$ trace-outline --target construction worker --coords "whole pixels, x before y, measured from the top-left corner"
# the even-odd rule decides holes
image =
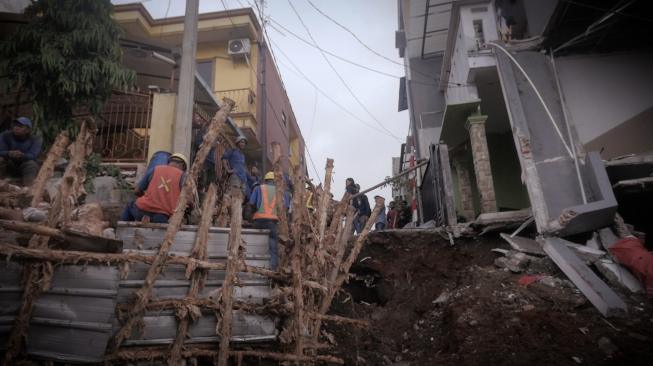
[[[396,209],[396,205],[395,201],[391,201],[389,205],[389,209],[387,215],[387,228],[390,229],[396,229],[398,225],[398,210]]]
[[[144,219],[154,223],[168,223],[169,218],[176,208],[183,185],[188,164],[188,160],[184,154],[178,153],[170,155],[167,165],[158,165],[147,175],[142,179],[136,188],[135,192],[138,198],[128,204],[121,216],[121,221],[140,221]]]
[[[246,199],[249,197],[250,192],[248,182],[248,176],[245,158],[243,151],[247,144],[247,140],[244,136],[240,136],[235,139],[236,148],[231,148],[226,150],[221,158],[224,170],[230,175],[229,180],[229,186],[236,187],[241,189]]]
[[[253,226],[257,229],[265,229],[269,230],[270,265],[272,270],[276,270],[278,265],[278,251],[277,244],[278,236],[277,225],[278,221],[276,201],[275,173],[270,171],[265,174],[264,179],[264,183],[255,187],[249,199],[249,203],[254,206],[256,210],[253,216]],[[284,201],[287,201],[287,196],[284,194]],[[286,207],[288,207],[288,202],[285,202]]]
[[[30,119],[25,117],[20,117],[12,121],[12,128],[0,134],[0,177],[3,178],[9,174],[19,176],[22,180],[22,184],[26,186],[31,184],[38,174],[39,166],[36,160],[42,149],[42,139],[32,134],[32,123]]]

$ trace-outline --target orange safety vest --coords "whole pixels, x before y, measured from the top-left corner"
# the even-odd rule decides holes
[[[180,169],[167,165],[156,166],[153,172],[152,177],[144,194],[136,200],[136,205],[140,210],[155,213],[165,214],[171,216],[177,205],[181,191],[180,186],[180,181],[184,172]]]
[[[278,220],[276,213],[276,187],[270,185],[264,184],[259,186],[261,195],[261,199],[260,204],[256,212],[253,217],[255,219],[267,219]]]

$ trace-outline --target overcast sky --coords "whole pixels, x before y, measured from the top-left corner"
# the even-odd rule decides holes
[[[381,181],[391,174],[391,157],[399,155],[401,142],[389,136],[389,132],[404,140],[408,130],[408,112],[397,112],[399,80],[352,65],[327,55],[330,61],[362,103],[385,128],[380,127],[368,113],[354,99],[326,62],[318,50],[302,42],[270,21],[267,28],[280,71],[308,150],[323,181],[326,158],[333,158],[335,162],[333,192],[339,198],[344,192],[344,180],[351,176],[365,189]],[[357,35],[366,45],[398,63],[402,62],[394,45],[394,33],[397,28],[397,0],[311,0],[318,8]],[[403,67],[376,55],[359,43],[354,37],[319,13],[305,0],[290,0],[321,48],[339,56],[379,71],[396,76],[403,76]],[[297,35],[310,41],[309,36],[289,4],[288,0],[266,0],[265,14]],[[142,2],[154,18],[184,15],[185,0],[148,0]],[[295,71],[283,53],[290,57],[295,65],[322,90],[346,109],[365,122],[360,122],[318,92]],[[200,0],[200,13],[224,9],[221,0]],[[384,196],[387,204],[391,199],[391,188],[387,187],[367,194],[371,201],[375,193]],[[239,8],[254,0],[223,0],[229,9]],[[310,175],[317,182],[316,176],[307,153],[307,162]],[[115,5],[134,1],[114,0]]]

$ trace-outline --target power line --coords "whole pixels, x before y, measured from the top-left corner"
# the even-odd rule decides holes
[[[385,76],[400,80],[403,78],[397,75],[392,74],[369,67],[356,62],[338,55],[330,51],[326,50],[318,45],[313,43],[298,35],[271,17],[267,18],[272,22],[271,27],[281,35],[286,36],[283,32],[275,27],[280,28],[291,35],[295,38],[311,47],[323,52],[335,58],[344,62],[363,69]],[[430,86],[438,86],[434,83],[428,83],[417,81],[413,81],[413,83]],[[468,86],[468,84],[455,82],[447,82],[447,84],[457,86]],[[418,71],[409,66],[409,69],[433,79],[432,76]],[[435,78],[436,82],[440,78]],[[403,64],[399,63],[397,64],[404,66]]]
[[[357,121],[373,129],[378,132],[389,136],[386,132],[371,124],[367,122],[349,110],[334,99],[327,93],[320,88],[309,78],[299,68],[279,46],[273,42],[272,43],[277,49],[296,70],[296,71],[286,65],[283,62],[279,61],[279,64],[286,67],[288,70],[306,81],[321,94],[346,113],[352,117]]]
[[[375,69],[369,67],[356,62],[345,58],[322,48],[315,42],[312,43],[293,32],[272,18],[270,16],[269,20],[277,26],[285,31],[290,34],[297,39],[311,47],[318,49],[318,50],[346,63],[362,68],[375,73],[390,77],[397,79],[401,79],[401,76],[396,75]],[[272,28],[281,34],[284,34],[273,25]]]
[[[376,55],[390,62],[402,66],[406,66],[402,63],[388,57],[375,50],[359,38],[355,33],[345,26],[337,21],[317,7],[311,0],[306,0],[316,11],[335,24],[350,34],[363,46],[371,52]],[[410,70],[427,77],[428,78],[432,78],[439,81],[439,77],[435,77],[409,66]]]
[[[267,41],[271,46],[271,40],[267,32],[267,22],[264,17],[262,9],[262,4],[260,8],[256,0],[254,5],[248,0],[245,1],[253,8],[256,7],[258,15],[261,20],[264,41]],[[309,160],[318,179],[322,184],[321,178],[310,153],[310,149],[305,139],[304,142],[305,150],[309,157]],[[268,98],[267,101],[268,104],[272,110],[276,120],[280,127],[286,138],[288,138],[283,128],[279,122],[278,115],[274,107],[270,102]],[[277,68],[278,61],[272,47],[268,47],[271,53],[274,63],[274,67]],[[277,73],[279,74],[282,85],[285,91],[286,89],[283,80],[279,71],[277,69]],[[242,5],[240,0],[237,1]]]
[[[315,94],[314,99],[314,103],[312,116],[308,134],[309,134],[308,139],[310,139],[312,135],[312,131],[313,129],[316,116],[318,100],[318,92],[315,88],[314,90]]]
[[[402,141],[383,125],[369,110],[362,102],[358,97],[326,56],[324,52],[320,48],[320,53],[329,66],[351,95],[356,101],[379,126],[387,132],[398,141]],[[299,14],[290,0],[288,2],[294,12],[300,21],[300,22],[304,28],[315,45],[317,45],[317,42]]]

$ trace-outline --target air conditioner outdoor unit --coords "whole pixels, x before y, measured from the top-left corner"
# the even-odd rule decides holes
[[[237,39],[229,40],[228,45],[228,53],[231,57],[236,58],[240,58],[249,56],[251,47],[250,40],[245,38],[246,39]]]

